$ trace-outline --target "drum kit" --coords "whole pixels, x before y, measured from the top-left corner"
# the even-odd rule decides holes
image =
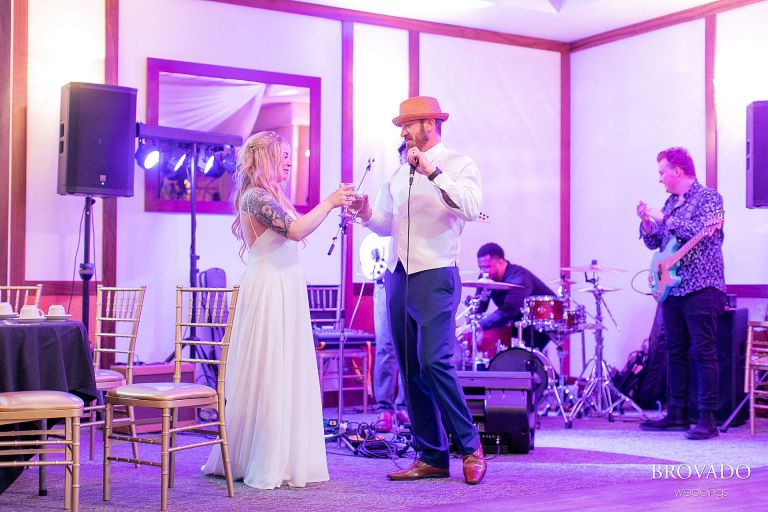
[[[517,337],[512,336],[512,326],[484,331],[479,324],[484,315],[479,312],[481,304],[489,300],[492,291],[517,289],[519,285],[493,281],[485,275],[479,279],[462,281],[462,286],[476,289],[478,294],[465,300],[466,309],[458,315],[465,318],[465,334],[459,338],[464,348],[461,369],[505,371],[527,371],[533,374],[534,392],[540,415],[554,409],[561,415],[567,428],[571,428],[573,418],[588,414],[606,416],[613,422],[613,414],[627,403],[642,414],[642,409],[612,384],[608,365],[603,358],[603,331],[607,329],[603,321],[603,309],[607,313],[614,325],[618,327],[602,295],[619,290],[599,285],[599,274],[625,272],[619,269],[604,267],[593,260],[590,265],[563,267],[560,278],[550,283],[558,285],[556,295],[538,295],[525,297],[522,320],[515,322]],[[583,384],[576,396],[566,383],[563,370],[566,354],[565,343],[574,334],[581,334],[583,370],[577,381]],[[546,334],[556,347],[561,369],[559,376],[547,356],[537,348],[526,346],[523,340],[523,330],[528,327]],[[590,313],[569,294],[569,287],[577,282],[565,277],[565,272],[584,272],[585,281],[590,285],[578,291],[592,294],[595,301],[595,315]],[[585,333],[588,329],[594,331],[595,355],[587,362],[585,358]]]

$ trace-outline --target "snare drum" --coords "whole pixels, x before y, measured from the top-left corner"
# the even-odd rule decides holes
[[[500,352],[489,362],[489,371],[502,371],[531,372],[533,375],[533,391],[537,402],[540,400],[542,395],[549,385],[554,385],[556,378],[555,372],[549,360],[543,353],[538,350],[524,347],[514,347],[510,349]]]
[[[558,297],[546,295],[541,295],[537,296],[530,296],[525,299],[523,311],[526,323],[538,330],[556,330],[561,329],[564,322],[564,316],[565,310],[564,301]]]

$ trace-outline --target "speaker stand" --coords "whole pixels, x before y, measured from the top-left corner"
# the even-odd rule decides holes
[[[94,265],[90,260],[90,255],[91,237],[90,239],[92,216],[92,207],[95,201],[91,195],[85,196],[84,211],[84,231],[83,262],[79,267],[79,274],[82,281],[82,323],[85,325],[86,335],[89,331],[90,281],[94,274]]]

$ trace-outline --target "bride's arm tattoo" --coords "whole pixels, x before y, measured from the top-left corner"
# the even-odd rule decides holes
[[[256,188],[251,190],[245,197],[241,204],[241,210],[251,214],[260,222],[265,226],[283,236],[287,237],[290,226],[294,220],[276,200],[265,190]]]

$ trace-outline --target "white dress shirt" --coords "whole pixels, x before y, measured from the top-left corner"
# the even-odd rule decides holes
[[[410,236],[408,235],[409,201],[409,164],[401,165],[382,186],[370,219],[363,224],[379,235],[393,237],[393,250],[389,252],[388,269],[393,272],[398,261],[402,261],[407,273],[411,274],[426,270],[457,265],[460,246],[459,239],[466,222],[477,218],[482,200],[481,184],[479,170],[472,159],[448,149],[441,142],[424,153],[431,165],[443,171],[431,183],[425,175],[415,173],[410,193]],[[450,205],[443,196],[443,192],[455,206]]]

